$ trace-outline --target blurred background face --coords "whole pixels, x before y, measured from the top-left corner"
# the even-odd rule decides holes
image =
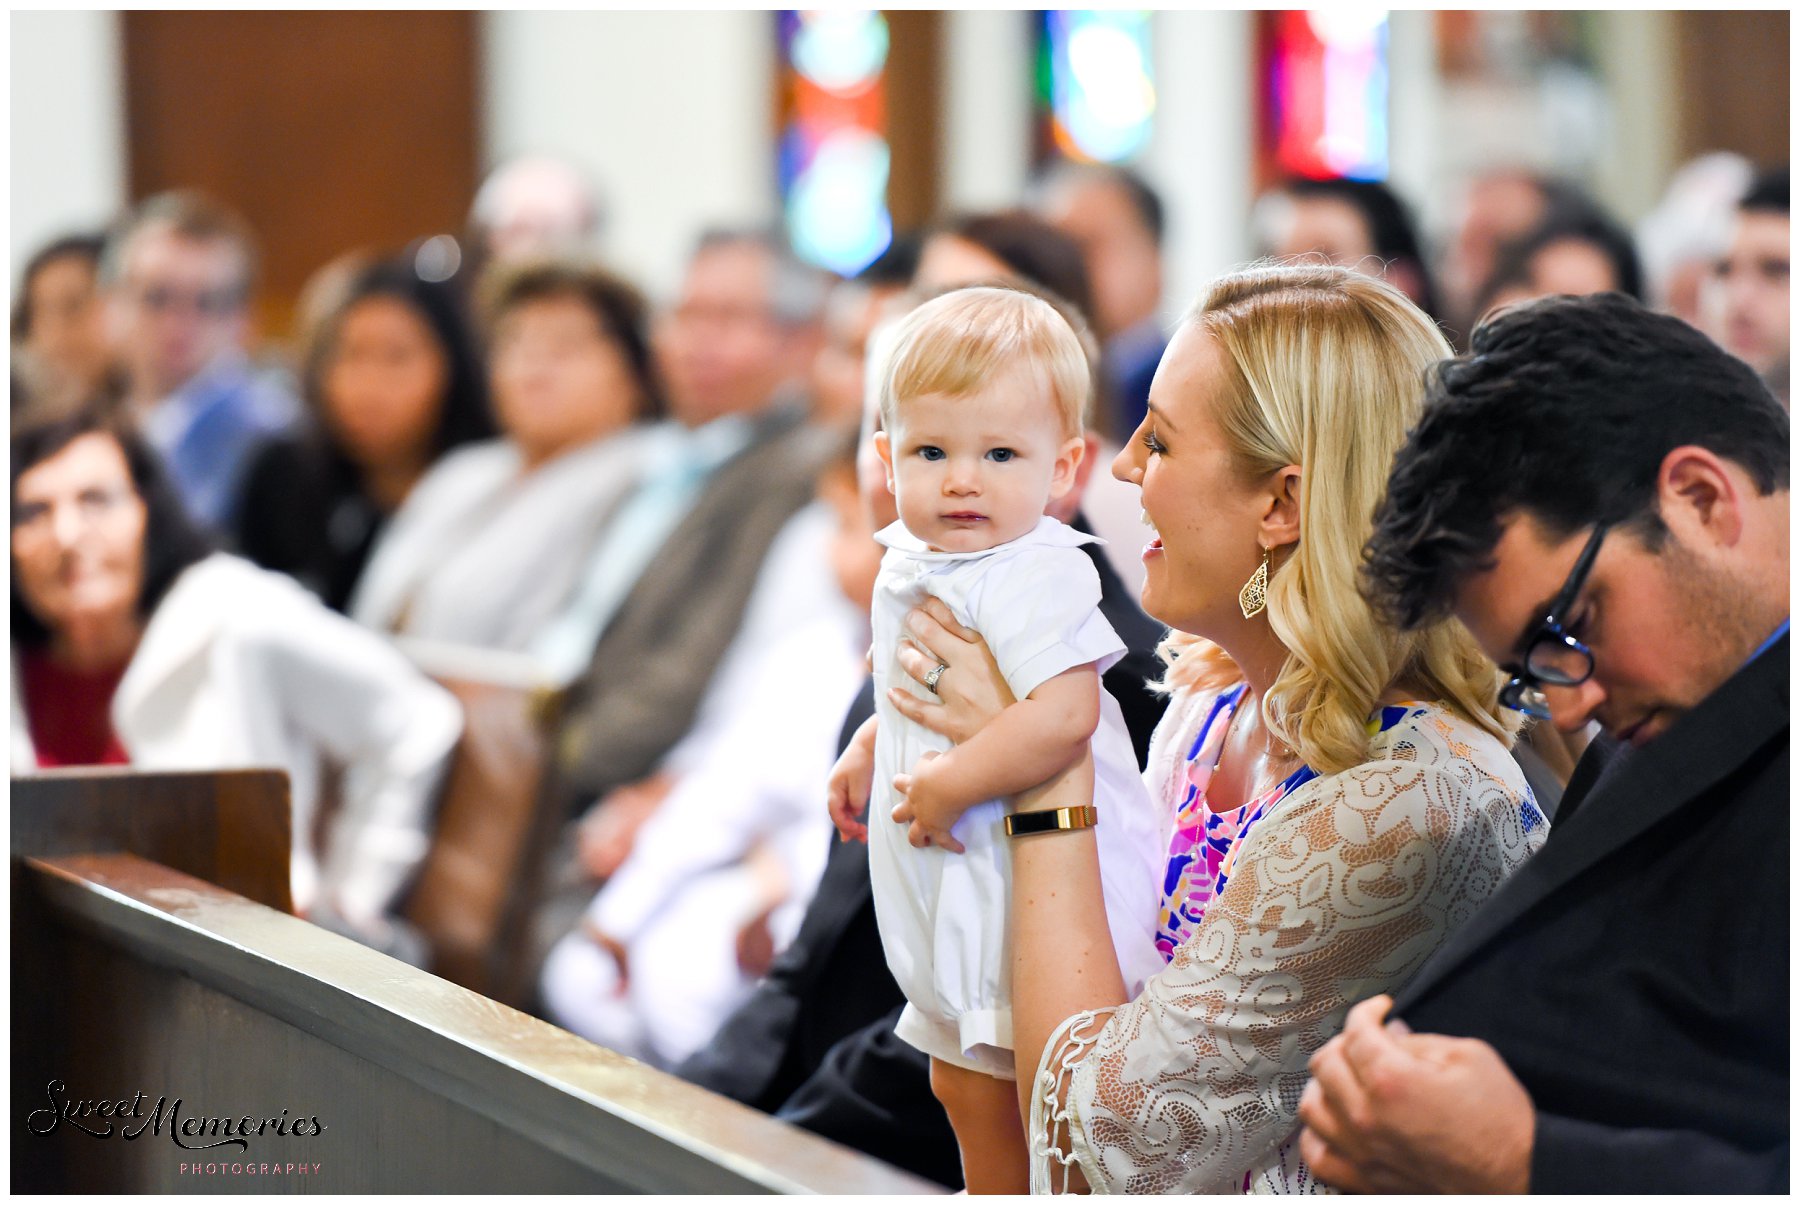
[[[985,281],[1014,279],[1013,270],[1003,261],[975,243],[950,234],[941,233],[932,236],[925,242],[912,282],[915,289],[928,294],[939,290]]]
[[[1790,220],[1785,214],[1752,211],[1740,214],[1727,253],[1718,261],[1708,292],[1709,329],[1725,348],[1765,375],[1788,358],[1790,342],[1789,310]]]
[[[759,411],[794,371],[794,346],[771,308],[775,267],[768,252],[748,242],[719,244],[702,251],[691,261],[677,306],[658,327],[657,348],[673,417],[694,428],[719,417]]]
[[[21,474],[14,488],[12,522],[13,570],[25,601],[47,627],[59,632],[86,619],[126,617],[134,610],[142,590],[146,509],[135,489],[123,451],[113,438],[90,432]]]
[[[1275,208],[1270,223],[1270,253],[1278,258],[1315,253],[1322,254],[1334,264],[1350,267],[1372,276],[1381,275],[1381,263],[1372,258],[1377,250],[1362,214],[1354,205],[1337,198],[1321,197],[1289,198]]]
[[[243,260],[230,240],[192,240],[163,225],[151,225],[139,231],[125,250],[122,272],[115,298],[116,331],[121,359],[139,391],[167,394],[183,385],[223,352],[241,345],[246,333]]]
[[[491,355],[492,391],[498,423],[521,448],[531,468],[567,450],[596,439],[629,423],[642,407],[641,392],[624,353],[593,309],[575,296],[553,296],[521,302],[502,315],[496,324]]]
[[[97,288],[96,266],[83,255],[67,255],[48,261],[27,284],[30,323],[23,346],[49,389],[69,398],[82,398],[96,390],[106,375],[110,357],[104,310]]]
[[[1510,173],[1494,173],[1473,181],[1463,202],[1463,213],[1444,263],[1444,283],[1467,296],[1480,288],[1493,272],[1499,247],[1529,232],[1543,217],[1546,202],[1540,188],[1526,176]]]
[[[375,295],[352,304],[343,314],[320,378],[324,418],[348,454],[361,465],[411,464],[428,456],[449,384],[449,363],[431,328],[418,312],[397,297]]]
[[[1530,267],[1534,296],[1566,294],[1579,296],[1618,290],[1621,286],[1611,261],[1604,251],[1590,243],[1577,239],[1562,239],[1545,246],[1532,256]]]
[[[888,301],[900,291],[896,288],[872,288],[854,283],[845,283],[834,289],[826,308],[822,345],[813,360],[810,379],[815,417],[822,422],[850,424],[862,415],[867,343]]]
[[[1159,250],[1123,187],[1100,178],[1077,179],[1054,188],[1043,206],[1043,216],[1078,244],[1086,265],[1094,299],[1095,319],[1103,338],[1110,338],[1154,316],[1160,300],[1162,275]]]

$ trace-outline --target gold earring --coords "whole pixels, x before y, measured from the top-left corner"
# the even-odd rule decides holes
[[[1245,618],[1249,619],[1259,614],[1265,609],[1269,567],[1271,559],[1271,549],[1264,548],[1261,562],[1254,573],[1241,589],[1239,596],[1240,608]]]

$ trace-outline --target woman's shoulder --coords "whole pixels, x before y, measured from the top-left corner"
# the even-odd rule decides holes
[[[1433,796],[1444,788],[1475,801],[1496,790],[1513,799],[1531,800],[1531,793],[1522,769],[1503,740],[1440,701],[1410,701],[1378,707],[1369,720],[1370,740],[1368,760],[1333,777],[1367,780],[1374,778],[1393,781],[1397,790],[1418,781],[1418,775],[1396,775],[1396,769],[1428,770]]]

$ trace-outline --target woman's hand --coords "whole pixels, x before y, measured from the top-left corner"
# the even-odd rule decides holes
[[[959,624],[942,600],[931,598],[907,614],[905,624],[911,644],[903,642],[896,656],[902,669],[922,685],[935,666],[945,665],[936,682],[937,702],[926,701],[901,688],[889,688],[888,699],[903,716],[961,745],[1016,701],[982,635]]]
[[[902,801],[893,808],[891,816],[896,823],[909,823],[908,840],[915,847],[937,846],[953,853],[964,853],[964,846],[951,835],[950,828],[960,817],[967,806],[957,806],[945,798],[937,788],[941,777],[933,771],[939,767],[939,755],[928,751],[921,756],[912,773],[895,775],[893,782],[894,789],[902,795]]]

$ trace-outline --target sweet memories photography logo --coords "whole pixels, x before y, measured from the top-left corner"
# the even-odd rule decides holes
[[[165,1135],[181,1150],[248,1154],[251,1140],[309,1138],[322,1135],[327,1127],[316,1115],[293,1116],[290,1109],[282,1109],[279,1116],[213,1115],[190,1111],[182,1098],[159,1095],[153,1107],[148,1105],[148,1094],[140,1089],[128,1097],[96,1099],[73,1098],[62,1080],[50,1080],[46,1088],[47,1105],[30,1111],[25,1122],[30,1133],[47,1138],[66,1127],[100,1140],[119,1138],[130,1143],[148,1135],[159,1139]]]

